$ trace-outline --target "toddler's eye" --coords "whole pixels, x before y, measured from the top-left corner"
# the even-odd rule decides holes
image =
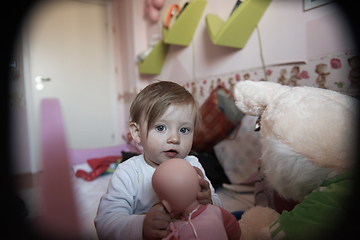
[[[160,132],[165,130],[165,126],[161,125],[157,126],[156,125],[156,130],[160,131]]]
[[[180,131],[182,133],[188,133],[190,130],[187,128],[181,128]]]

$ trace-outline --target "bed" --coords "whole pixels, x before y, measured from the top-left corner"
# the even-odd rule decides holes
[[[91,149],[67,149],[61,114],[60,105],[57,99],[44,99],[41,104],[41,157],[44,170],[42,175],[40,188],[41,196],[41,216],[37,226],[46,234],[53,234],[63,239],[72,238],[97,239],[94,221],[100,199],[106,191],[112,173],[96,177],[93,181],[87,181],[80,177],[75,177],[75,172],[79,169],[86,168],[89,159],[99,158],[109,156],[119,156],[125,153],[138,151],[130,144],[126,144],[110,147]],[[216,191],[222,201],[224,209],[230,212],[245,211],[254,206],[254,177],[257,171],[257,164],[254,159],[247,164],[246,158],[258,159],[259,150],[259,143],[256,135],[249,136],[256,119],[245,117],[236,140],[225,140],[215,146],[216,154],[211,156],[216,166],[203,166],[210,180],[218,176],[212,176],[212,172],[218,173],[218,165],[221,165],[229,180],[227,183],[217,182]],[[235,155],[238,159],[239,155],[241,159],[239,167],[232,164],[221,162],[218,157],[227,159],[232,162]],[[238,184],[236,177],[239,173],[233,171],[238,167],[242,172],[244,184]],[[206,159],[203,165],[210,164],[206,154],[202,154],[198,159]],[[225,146],[237,149],[230,152]],[[241,156],[244,152],[245,156]]]

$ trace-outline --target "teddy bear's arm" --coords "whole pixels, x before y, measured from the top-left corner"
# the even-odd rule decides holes
[[[266,207],[257,206],[253,208],[252,208],[243,214],[242,218],[239,221],[240,226],[241,230],[241,236],[240,240],[257,240],[261,229],[265,228],[265,230],[262,230],[266,232],[266,228],[268,232],[266,235],[268,236],[270,235],[269,228],[270,224],[279,218],[280,215],[274,210]],[[264,238],[267,239],[269,238]]]
[[[259,232],[258,236],[258,240],[272,240],[271,234],[269,228],[270,227],[266,227],[262,228]]]

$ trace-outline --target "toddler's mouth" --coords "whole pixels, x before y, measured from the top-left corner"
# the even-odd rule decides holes
[[[176,157],[176,156],[178,153],[178,151],[174,149],[169,149],[171,150],[164,151],[165,155],[172,158]]]

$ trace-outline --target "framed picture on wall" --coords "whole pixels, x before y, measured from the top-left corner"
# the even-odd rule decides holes
[[[304,11],[307,11],[312,9],[329,3],[335,1],[333,0],[304,0]]]

